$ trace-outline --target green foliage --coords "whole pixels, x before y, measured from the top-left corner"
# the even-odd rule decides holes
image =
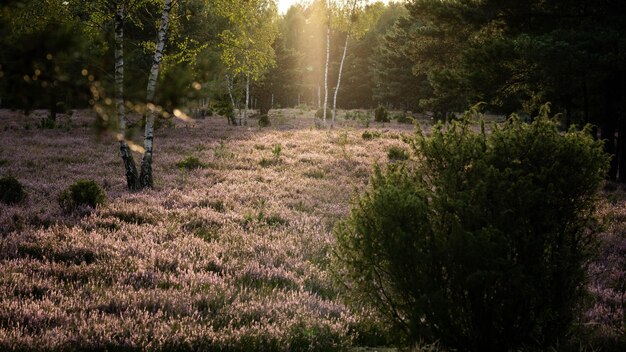
[[[258,123],[260,127],[268,127],[272,124],[271,123],[267,114],[264,114],[259,117]]]
[[[234,109],[228,97],[229,96],[220,96],[214,103],[214,109],[218,115],[226,117],[230,125],[231,124],[235,124]]]
[[[196,157],[192,156],[189,156],[177,163],[176,166],[181,170],[195,170],[203,168],[206,168],[207,165],[203,163]]]
[[[400,161],[407,160],[409,159],[409,155],[407,151],[403,148],[397,146],[393,146],[389,148],[388,153],[388,158],[392,161]]]
[[[280,144],[275,144],[271,151],[273,156],[271,159],[266,158],[264,157],[260,160],[259,165],[263,167],[267,167],[279,164],[280,162],[280,155],[282,151],[282,145]]]
[[[0,202],[6,204],[16,204],[21,202],[26,196],[26,194],[21,184],[15,177],[11,176],[6,176],[1,178],[0,179]]]
[[[407,124],[411,124],[415,121],[414,120],[412,117],[405,113],[400,113],[393,116],[392,115],[392,119],[397,121],[398,123]]]
[[[282,146],[279,142],[278,144],[275,144],[272,150],[272,153],[274,157],[274,159],[278,160],[280,157],[280,155],[282,150]]]
[[[39,120],[36,125],[36,128],[39,129],[45,130],[46,129],[54,129],[56,126],[56,121],[48,117],[47,117]]]
[[[367,131],[367,130],[362,133],[362,139],[366,140],[370,140],[381,137],[381,133],[377,131]]]
[[[375,110],[374,118],[376,122],[389,122],[388,112],[386,108],[382,106],[378,106]]]
[[[229,151],[224,141],[220,141],[218,146],[214,149],[214,156],[219,159],[224,159],[229,158],[233,156],[233,152]]]
[[[369,127],[369,125],[371,120],[371,116],[370,112],[354,111],[350,112],[350,111],[345,114],[345,119],[358,121],[365,127]]]
[[[406,334],[409,343],[441,341],[443,346],[461,351],[505,351],[528,347],[544,350],[565,340],[579,311],[584,288],[584,265],[589,253],[593,230],[596,192],[602,183],[608,160],[602,149],[602,141],[594,141],[588,130],[559,132],[558,123],[544,115],[527,124],[514,117],[488,135],[472,130],[467,117],[461,121],[435,127],[430,138],[419,133],[412,142],[418,164],[391,164],[386,171],[376,169],[369,188],[354,205],[349,216],[335,228],[337,243],[336,251],[344,281],[352,290],[351,295],[359,304],[371,304]]]
[[[94,208],[105,203],[107,198],[106,194],[99,184],[92,180],[78,180],[61,193],[58,200],[62,209],[67,212],[71,212],[86,206]]]

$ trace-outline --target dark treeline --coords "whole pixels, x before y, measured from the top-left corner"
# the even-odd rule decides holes
[[[591,123],[597,126],[596,137],[606,140],[606,151],[614,155],[608,177],[626,182],[625,52],[626,6],[621,0],[592,1],[490,0],[416,0],[390,4],[342,1],[317,1],[291,7],[285,15],[278,15],[273,1],[222,1],[178,0],[175,4],[155,101],[164,108],[222,105],[233,111],[246,107],[266,109],[304,104],[318,108],[323,104],[326,43],[326,27],[331,25],[328,87],[331,97],[337,84],[346,38],[350,37],[337,99],[339,109],[372,108],[381,105],[396,109],[427,112],[443,118],[483,101],[487,111],[502,114],[516,113],[525,117],[536,116],[540,106],[551,101],[553,113],[561,113],[563,125]],[[28,110],[36,108],[49,108],[52,119],[61,110],[99,104],[112,110],[105,97],[113,97],[113,25],[108,7],[127,2],[125,29],[126,100],[139,106],[144,100],[161,2],[153,0],[113,1],[21,1],[0,5],[0,88],[1,106]]]

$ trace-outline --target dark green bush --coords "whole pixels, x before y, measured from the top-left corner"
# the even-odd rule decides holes
[[[52,129],[56,128],[56,121],[53,119],[49,117],[46,117],[41,119],[37,122],[36,127],[39,129]]]
[[[204,168],[206,167],[206,164],[202,163],[197,157],[191,156],[189,156],[177,163],[176,166],[181,170],[194,170]]]
[[[462,351],[508,351],[526,347],[544,350],[565,340],[580,309],[584,286],[584,267],[592,238],[596,192],[603,181],[607,164],[601,141],[594,141],[588,131],[558,132],[557,123],[544,114],[529,125],[513,117],[490,134],[473,131],[467,120],[435,128],[430,138],[419,135],[413,141],[413,149],[419,162],[411,165],[393,164],[384,172],[377,168],[369,188],[352,208],[350,216],[335,228],[338,246],[336,252],[342,278],[353,290],[352,298],[359,304],[371,304],[406,333],[407,343],[440,341],[446,347]]]
[[[213,107],[216,113],[227,118],[229,124],[236,124],[235,118],[235,114],[234,109],[228,97],[226,96],[220,96],[214,103]]]
[[[15,177],[11,176],[6,176],[1,178],[0,179],[0,202],[7,204],[16,204],[20,202],[24,199],[26,195],[22,185]]]
[[[260,127],[268,127],[272,124],[271,123],[267,114],[264,114],[259,117],[258,123]]]
[[[362,134],[362,138],[365,140],[371,140],[375,138],[379,138],[381,137],[381,133],[377,131],[370,131],[372,132],[365,130]]]
[[[380,106],[375,109],[375,115],[374,113],[375,121],[378,122],[389,122],[390,120],[389,118],[387,109],[383,106]]]
[[[398,113],[400,114],[396,114],[391,118],[397,121],[398,123],[407,124],[412,124],[414,121],[414,119],[409,115],[405,113]]]
[[[403,148],[396,146],[392,146],[388,151],[388,158],[392,161],[398,161],[407,160],[409,159],[409,155],[407,151]]]
[[[59,197],[59,203],[62,209],[67,212],[71,212],[76,210],[80,207],[89,206],[87,207],[96,208],[96,206],[103,205],[106,201],[106,194],[99,184],[92,180],[78,180],[61,193]]]

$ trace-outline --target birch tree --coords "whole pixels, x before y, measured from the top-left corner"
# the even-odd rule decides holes
[[[124,28],[125,5],[122,1],[116,2],[114,21],[115,43],[115,92],[116,110],[118,125],[118,133],[117,135],[120,151],[124,164],[127,183],[128,190],[137,190],[139,187],[137,170],[131,149],[126,141],[126,117],[125,112],[124,89],[124,33],[123,26]]]
[[[158,36],[156,48],[148,81],[146,101],[148,110],[146,120],[144,139],[144,153],[141,165],[141,173],[139,179],[140,187],[153,187],[152,161],[153,151],[154,128],[155,110],[156,106],[154,100],[159,70],[163,57],[163,53],[169,21],[170,14],[172,7],[172,0],[164,0],[164,4]]]
[[[117,125],[117,136],[120,152],[124,165],[127,184],[127,188],[132,191],[153,186],[152,163],[154,131],[155,105],[154,101],[160,65],[163,59],[163,52],[172,4],[173,0],[164,0],[164,4],[157,39],[155,51],[147,85],[146,102],[147,112],[143,148],[127,139],[126,134],[127,119],[124,86],[125,67],[124,54],[124,26],[128,8],[131,7],[135,11],[144,7],[154,0],[114,0],[108,1],[85,3],[85,8],[91,10],[91,22],[100,26],[108,20],[109,11],[114,10],[113,20],[114,24],[115,60],[114,78],[115,92],[115,106]],[[139,174],[133,155],[133,151],[144,152]],[[102,107],[96,106],[96,111],[102,111]]]
[[[247,124],[247,112],[250,101],[250,81],[259,79],[268,68],[274,65],[275,56],[272,44],[278,32],[276,20],[277,11],[275,2],[268,0],[242,0],[228,1],[224,0],[218,8],[224,17],[228,18],[231,27],[221,33],[222,60],[226,67],[230,78],[234,81],[237,77],[240,83],[245,85],[245,90],[243,110],[239,109],[238,120],[239,125]],[[234,89],[230,89],[229,94],[233,93]]]
[[[355,19],[357,7],[361,1],[357,0],[348,0],[345,6],[338,11],[338,20],[342,20],[344,27],[345,25],[346,36],[339,68],[336,87],[334,89],[333,106],[331,124],[331,128],[333,128],[335,120],[336,112],[337,95],[340,87],[343,69],[344,64],[348,47],[348,43],[353,29],[353,23]]]

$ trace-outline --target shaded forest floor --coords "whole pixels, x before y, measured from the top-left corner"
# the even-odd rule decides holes
[[[21,205],[0,207],[0,350],[21,349],[140,349],[216,350],[225,351],[277,350],[328,351],[376,341],[377,329],[364,312],[350,312],[339,297],[340,291],[331,276],[332,228],[337,220],[347,215],[351,201],[365,187],[374,165],[390,163],[386,152],[393,146],[409,149],[400,136],[413,133],[412,124],[370,123],[368,128],[360,121],[339,119],[335,130],[314,129],[313,111],[286,109],[270,112],[271,127],[260,129],[252,118],[248,127],[228,126],[224,117],[209,117],[158,129],[155,138],[155,189],[134,193],[126,192],[122,163],[114,137],[106,133],[100,135],[92,128],[96,116],[83,110],[60,118],[58,129],[37,129],[46,112],[38,111],[27,117],[18,112],[0,111],[0,176],[13,175],[21,181],[29,195]],[[57,202],[59,193],[78,179],[93,179],[105,188],[109,203],[95,210],[65,215]],[[626,208],[622,191],[611,191],[601,211],[610,219],[605,242],[616,241],[626,252]],[[589,313],[589,324],[600,325],[606,334],[620,334],[613,320],[622,318],[614,307],[620,296],[617,288]],[[623,269],[617,278],[595,280],[599,298],[611,282],[623,280]],[[189,157],[197,157],[202,167],[194,170],[180,169],[178,163]],[[363,132],[370,131],[371,139],[363,139]],[[424,119],[421,126],[427,130],[430,122]],[[592,314],[604,317],[614,315],[604,322]],[[604,274],[606,264],[595,267]],[[281,152],[272,152],[279,143]]]

